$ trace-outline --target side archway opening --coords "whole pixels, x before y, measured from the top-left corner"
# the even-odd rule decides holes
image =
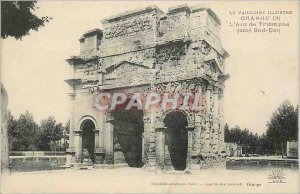
[[[87,119],[83,121],[81,125],[82,135],[82,158],[83,162],[90,162],[94,163],[95,161],[94,153],[95,145],[95,125],[93,121],[89,119]]]
[[[171,163],[175,170],[185,170],[186,168],[186,164],[188,144],[188,133],[186,129],[188,125],[188,121],[186,115],[179,111],[174,111],[167,114],[163,121],[166,128],[167,128],[165,134],[165,144],[167,147],[168,151],[166,155],[166,160],[170,159]]]

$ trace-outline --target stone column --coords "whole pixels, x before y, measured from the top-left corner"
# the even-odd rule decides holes
[[[144,146],[145,152],[143,161],[144,163],[144,168],[148,169],[146,170],[155,171],[156,169],[156,140],[155,121],[155,117],[156,113],[154,112],[146,112],[145,111],[143,120],[144,122]]]
[[[213,123],[211,137],[211,144],[213,145],[212,150],[214,153],[217,152],[218,152],[218,145],[219,127],[219,105],[218,101],[219,95],[219,89],[217,88],[215,88],[213,92],[213,96],[212,98],[213,102],[212,119]]]
[[[99,147],[100,149],[104,149],[104,139],[105,123],[105,113],[104,111],[100,111],[99,116]]]
[[[205,135],[205,141],[204,152],[208,153],[210,150],[210,125],[211,109],[211,92],[212,88],[211,86],[207,86],[207,88],[205,96],[205,100],[206,104],[205,109],[205,126],[206,130]]]
[[[99,126],[98,135],[95,134],[95,142],[96,142],[98,142],[97,145],[95,144],[95,153],[94,151],[95,157],[95,163],[98,164],[102,164],[104,162],[105,146],[104,140],[105,124],[105,113],[104,111],[100,111],[99,116]]]
[[[141,135],[142,139],[142,162],[144,165],[146,160],[145,159],[145,140],[144,139],[145,133],[144,131]]]
[[[199,112],[195,112],[194,114],[195,118],[195,131],[194,129],[195,137],[195,143],[194,141],[195,146],[193,148],[193,154],[197,154],[201,152],[201,115],[202,117],[201,112],[202,111],[201,108]],[[202,90],[200,85],[198,86],[197,87],[197,91],[198,93],[202,93]],[[201,104],[203,103],[202,94],[201,95]]]
[[[224,112],[223,107],[224,99],[223,92],[221,89],[219,96],[219,119],[220,124],[219,139],[219,152],[225,151],[224,133]]]
[[[114,120],[112,119],[110,119],[105,122],[105,161],[104,159],[105,164],[109,164],[112,165],[114,164],[114,128],[113,124]]]
[[[162,170],[164,169],[165,163],[165,131],[167,128],[162,125],[162,126],[156,128],[156,135],[157,139],[156,148],[156,157],[157,169]]]
[[[194,126],[189,126],[187,127],[186,128],[187,132],[188,130],[188,148],[187,152],[186,167],[187,170],[191,170],[192,157],[193,145],[193,132],[195,128]]]
[[[168,145],[165,143],[164,150],[164,170],[167,171],[173,171],[175,170],[173,165],[172,163],[171,156]]]
[[[99,129],[95,129],[94,131],[93,129],[94,135],[94,143],[95,141],[94,148],[94,164],[98,164],[98,159],[97,150],[99,146]]]
[[[203,131],[201,124],[202,126],[202,116],[199,111],[199,113],[194,113],[195,115],[195,123],[194,136],[193,145],[192,158],[195,159],[193,163],[198,163],[198,157],[202,154],[203,150],[203,144],[206,142],[203,142]]]
[[[94,146],[95,150],[99,147],[99,129],[94,129],[96,130],[93,130],[95,138],[95,142]]]
[[[69,93],[70,99],[70,106],[69,104],[70,112],[70,120],[69,137],[69,147],[66,151],[67,156],[67,160],[66,164],[69,165],[71,163],[75,162],[75,154],[74,139],[75,121],[75,101],[76,93],[72,92],[73,93]]]
[[[75,161],[78,163],[82,163],[82,158],[83,160],[82,155],[82,135],[83,131],[79,130],[75,130],[74,133],[74,139],[75,155]]]
[[[201,153],[202,146],[201,141],[202,137],[201,136],[201,117],[200,113],[194,113],[195,115],[195,128],[194,132],[195,134],[195,138],[193,144],[194,144],[193,149],[193,154],[197,155]]]

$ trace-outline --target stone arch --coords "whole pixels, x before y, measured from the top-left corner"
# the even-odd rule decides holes
[[[114,162],[121,164],[123,163],[128,164],[129,167],[135,167],[139,168],[143,166],[143,139],[142,135],[144,131],[143,112],[140,111],[116,110],[118,111],[110,111],[107,122],[114,121],[110,123],[112,123],[114,132],[113,134],[114,154]]]
[[[97,136],[98,126],[97,122],[95,118],[89,115],[84,115],[86,116],[81,117],[77,124],[77,131],[74,132],[79,135],[78,136],[78,153],[80,162],[88,163],[92,162],[93,164],[95,161],[95,157],[94,155],[96,142]]]
[[[93,116],[89,115],[84,115],[86,116],[82,116],[78,122],[77,125],[76,129],[77,129],[81,131],[82,131],[82,127],[86,121],[90,120],[94,123],[95,127],[96,130],[100,128],[99,127],[97,121]]]
[[[194,126],[194,121],[191,116],[191,114],[187,111],[179,109],[170,109],[166,111],[165,111],[158,120],[158,126],[164,126],[164,121],[168,114],[174,112],[179,112],[186,116],[187,122],[188,122],[188,126],[190,127]]]
[[[164,157],[165,161],[165,165],[167,169],[172,167],[176,170],[185,170],[187,165],[186,166],[186,162],[188,151],[188,132],[187,128],[188,124],[188,116],[182,111],[171,111],[166,114],[166,115],[163,120],[165,128],[164,138],[165,140],[165,155]]]

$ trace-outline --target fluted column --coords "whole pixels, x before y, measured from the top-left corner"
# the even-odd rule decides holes
[[[105,121],[105,163],[108,164],[114,164],[114,128],[113,124],[114,120],[112,119]]]
[[[154,112],[146,112],[145,111],[143,120],[144,122],[144,155],[143,162],[145,163],[144,167],[151,171],[157,170],[156,169],[156,146],[157,138],[156,140],[155,121],[155,117],[156,113]]]
[[[211,90],[212,90],[211,86],[208,86],[206,91],[205,98],[206,105],[205,108],[205,126],[206,130],[205,135],[205,145],[204,152],[208,153],[210,150],[210,124],[211,108]]]
[[[219,116],[220,122],[219,120],[220,124],[219,139],[219,152],[225,151],[224,133],[224,107],[223,109],[224,103],[224,92],[225,91],[221,90],[219,96],[219,114],[220,118]]]
[[[81,163],[83,159],[82,154],[83,149],[82,148],[82,133],[84,133],[80,130],[75,130],[74,133],[74,139],[75,155],[75,160],[77,163]]]
[[[69,109],[70,122],[69,129],[69,147],[66,151],[67,157],[67,162],[65,163],[69,164],[73,162],[75,162],[75,153],[74,140],[75,122],[75,103],[76,93],[72,92],[73,93],[69,93],[70,100]]]
[[[195,135],[195,141],[194,143],[195,145],[193,149],[194,154],[199,154],[201,151],[201,115],[202,117],[201,113],[202,109],[201,111],[202,106],[199,111],[200,112],[196,112],[194,113],[195,119],[195,127],[194,131]],[[196,90],[198,93],[202,93],[201,85],[199,85],[198,87],[197,85],[197,90]],[[201,94],[201,106],[203,102],[202,96],[204,96]]]
[[[194,131],[195,135],[194,145],[195,145],[193,148],[193,154],[196,154],[197,155],[201,153],[202,145],[201,138],[202,140],[201,133],[201,119],[202,115],[199,113],[195,113],[195,127]]]
[[[187,152],[186,167],[187,170],[191,170],[192,157],[193,145],[193,132],[195,128],[194,126],[189,126],[187,127],[186,128],[187,132],[188,130],[188,148]]]
[[[160,126],[156,127],[157,144],[156,145],[156,161],[158,169],[162,170],[164,169],[165,161],[165,131],[167,128],[163,126]]]
[[[95,134],[95,163],[98,164],[102,164],[104,162],[105,148],[105,144],[104,140],[105,134],[105,113],[104,111],[100,111],[99,114],[99,128]]]
[[[218,152],[218,148],[219,130],[219,96],[219,89],[217,88],[215,88],[213,92],[213,98],[212,96],[213,102],[212,119],[213,123],[211,139],[211,143],[213,147],[212,151],[215,153],[216,152]]]
[[[69,143],[69,147],[70,149],[74,149],[74,136],[75,120],[75,99],[76,95],[75,93],[71,93],[69,94],[70,98],[70,130]]]
[[[105,113],[104,111],[100,111],[99,116],[99,147],[100,149],[104,149],[104,139],[105,123]]]

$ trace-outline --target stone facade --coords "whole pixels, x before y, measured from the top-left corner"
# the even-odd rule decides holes
[[[229,55],[222,47],[220,37],[220,20],[210,8],[199,6],[188,7],[184,5],[174,8],[170,8],[166,14],[154,5],[145,8],[124,13],[103,20],[103,30],[95,29],[84,34],[80,39],[80,56],[71,56],[68,60],[73,75],[66,81],[70,86],[70,145],[68,151],[70,162],[83,162],[83,148],[90,146],[90,154],[95,164],[127,164],[133,167],[139,167],[143,166],[149,169],[171,169],[182,170],[186,168],[191,168],[192,164],[199,164],[199,158],[217,157],[224,151],[223,106],[224,81],[229,77],[225,73],[224,59]],[[95,108],[94,98],[101,92],[107,91],[112,92],[124,91],[128,93],[136,91],[157,91],[166,92],[173,91],[182,92],[201,93],[203,101],[201,109],[197,111],[166,110],[144,111],[132,113],[124,112],[100,111]],[[177,121],[172,123],[172,119]]]
[[[7,93],[2,83],[0,83],[1,85],[1,169],[2,173],[9,171],[9,153],[8,138],[7,119],[7,114],[8,98]]]

